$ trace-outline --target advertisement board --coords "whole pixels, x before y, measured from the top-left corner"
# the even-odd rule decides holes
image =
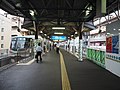
[[[106,40],[106,52],[108,53],[112,53],[112,37],[107,37]]]
[[[106,57],[107,59],[111,59],[111,60],[118,61],[120,62],[120,50],[119,50],[120,49],[120,42],[119,42],[120,36],[119,35],[111,36],[111,37],[109,37],[106,39]],[[112,45],[112,48],[111,48]],[[112,50],[111,50],[112,49]]]
[[[113,53],[119,54],[119,35],[115,36],[112,36],[112,53]]]
[[[119,54],[119,35],[114,35],[116,36],[107,37],[106,40],[106,52],[108,53],[112,53]]]

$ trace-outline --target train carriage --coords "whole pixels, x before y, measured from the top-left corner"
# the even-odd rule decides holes
[[[34,42],[33,38],[26,36],[14,36],[16,37],[12,37],[11,41],[10,52],[12,55],[16,55],[17,53],[17,55],[22,57],[25,56],[29,56],[33,51],[34,47],[33,40]]]

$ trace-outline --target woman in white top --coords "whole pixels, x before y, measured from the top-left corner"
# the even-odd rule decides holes
[[[37,51],[36,58],[37,58],[36,62],[38,63],[38,56],[40,56],[40,62],[42,62],[42,56],[41,56],[43,49],[40,45],[42,44],[40,43],[38,43],[38,46],[36,48],[36,53]]]

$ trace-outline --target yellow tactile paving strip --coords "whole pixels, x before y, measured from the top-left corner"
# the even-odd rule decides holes
[[[69,80],[66,69],[63,56],[61,52],[60,53],[60,61],[61,67],[61,71],[62,85],[62,90],[71,90],[71,88]]]

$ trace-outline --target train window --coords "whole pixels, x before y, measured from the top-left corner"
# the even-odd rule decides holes
[[[10,48],[14,50],[16,50],[16,42],[15,38],[13,39],[12,39]]]
[[[20,50],[21,51],[29,48],[33,46],[31,45],[32,43],[32,38],[20,37],[15,38],[17,37],[13,38],[12,37],[11,48],[10,46],[11,50],[18,51],[16,50]]]
[[[17,43],[17,48],[20,49],[24,49],[25,47],[25,41],[23,40],[18,40]]]

